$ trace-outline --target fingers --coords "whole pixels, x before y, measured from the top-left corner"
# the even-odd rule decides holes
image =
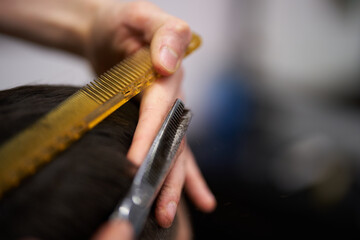
[[[170,77],[172,79],[165,78],[159,79],[149,88],[145,91],[141,101],[140,107],[138,124],[134,135],[133,140],[127,155],[128,159],[138,166],[141,164],[147,153],[163,121],[168,113],[176,98],[180,97],[182,76],[183,74],[181,70]]]
[[[163,78],[156,81],[142,96],[138,125],[134,135],[133,140],[127,156],[129,160],[139,166],[145,157],[150,146],[161,124],[173,103],[181,91],[181,87],[182,71],[177,71],[180,65],[186,49],[191,39],[192,34],[188,25],[183,21],[175,17],[169,15],[149,2],[132,2],[127,5],[130,11],[126,11],[126,26],[137,33],[141,33],[145,43],[150,43],[151,56],[153,65],[157,72],[164,76],[172,75],[171,79]],[[155,214],[159,224],[163,227],[168,227],[172,224],[183,187],[184,181],[190,197],[201,210],[210,211],[214,209],[216,205],[215,199],[208,188],[196,164],[193,156],[189,148],[186,146],[184,152],[180,154],[174,166],[166,180],[160,193],[157,202]]]
[[[157,199],[155,211],[155,216],[159,225],[162,227],[167,228],[171,226],[174,219],[181,195],[185,179],[185,165],[186,157],[184,154],[180,154],[175,163],[173,167],[165,181]],[[183,149],[179,149],[180,152]]]
[[[130,4],[131,10],[126,21],[127,25],[136,30],[143,33],[144,38],[147,42],[151,42],[151,54],[154,67],[157,72],[164,76],[168,76],[174,73],[179,67],[187,46],[191,39],[191,30],[187,23],[180,19],[172,16],[166,13],[151,3],[145,2],[135,2]]]
[[[181,94],[181,83],[183,73],[181,69],[171,76],[170,79],[165,78],[157,80],[150,88],[145,91],[141,101],[138,125],[134,135],[133,140],[127,155],[128,159],[139,166],[145,157],[163,121],[168,113],[176,98],[179,98]],[[156,217],[160,226],[170,227],[175,215],[185,178],[185,159],[180,154],[171,171],[167,179],[166,179],[157,204]],[[183,147],[179,148],[180,153]]]
[[[211,192],[204,179],[195,161],[195,158],[189,148],[183,153],[187,156],[186,167],[185,190],[189,197],[197,207],[201,210],[205,212],[209,212],[213,211],[216,207],[216,200],[214,196]]]
[[[215,198],[209,189],[195,162],[194,157],[189,147],[185,146],[184,150],[180,154],[174,166],[168,176],[159,194],[156,205],[155,214],[158,224],[162,227],[166,228],[170,227],[174,219],[176,212],[176,210],[180,200],[185,180],[186,182],[186,190],[190,198],[200,210],[207,212],[214,210],[216,206],[216,202]]]
[[[131,224],[125,221],[115,220],[108,222],[103,226],[100,229],[95,235],[92,239],[93,240],[119,240],[117,239],[129,240],[133,239],[133,230]]]

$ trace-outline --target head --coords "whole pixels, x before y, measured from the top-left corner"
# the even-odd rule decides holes
[[[130,101],[89,132],[63,152],[57,155],[52,161],[41,168],[33,175],[22,181],[19,186],[7,192],[0,201],[0,239],[16,239],[30,237],[41,239],[89,239],[107,219],[118,203],[126,194],[131,184],[136,167],[126,159],[126,154],[131,143],[132,137],[136,127],[138,116],[138,104]],[[36,86],[27,86],[0,92],[0,144],[32,123],[79,89],[72,87]],[[182,220],[176,219],[172,227],[168,229],[159,228],[153,214],[149,215],[141,239],[176,239],[178,233],[183,232],[179,228]],[[185,217],[186,213],[182,212],[178,216]]]

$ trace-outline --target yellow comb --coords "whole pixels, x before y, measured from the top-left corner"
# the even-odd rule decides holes
[[[134,96],[151,84],[159,76],[155,71],[151,62],[149,47],[146,47],[141,49],[133,55],[119,63],[109,70],[65,100],[57,107],[26,129],[4,144],[0,149],[0,197],[9,189],[18,185],[22,179],[32,174],[41,166],[52,159],[54,155],[65,149],[74,141],[80,138],[82,134],[91,129],[101,121],[117,109]],[[185,57],[201,45],[201,40],[199,36],[193,33],[192,39],[185,53]]]

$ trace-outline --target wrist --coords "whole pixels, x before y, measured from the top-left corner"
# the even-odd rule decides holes
[[[62,49],[84,56],[85,54],[85,47],[90,36],[90,32],[95,18],[99,11],[109,0],[55,0],[51,1],[43,0],[4,0],[0,2],[0,32],[2,32],[29,40],[45,45]]]

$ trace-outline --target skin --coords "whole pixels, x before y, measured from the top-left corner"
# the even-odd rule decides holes
[[[118,240],[120,235],[122,240],[130,240],[134,238],[134,234],[133,231],[131,224],[125,221],[114,220],[116,221],[109,222],[107,223],[99,229],[97,233],[93,236],[92,240]]]
[[[114,220],[111,222],[109,222],[103,225],[92,238],[92,240],[118,240],[120,235],[122,240],[130,240],[134,238],[134,233],[131,224],[125,221]],[[187,215],[188,211],[184,202],[180,201],[179,206],[177,211],[178,223],[177,230],[175,238],[177,240],[186,240],[193,239],[192,232],[192,228],[189,221],[189,216]],[[26,239],[29,240],[31,239]]]
[[[0,0],[0,31],[45,45],[62,49],[83,56],[89,60],[98,74],[103,72],[122,59],[130,55],[144,45],[150,45],[151,56],[154,67],[163,77],[157,80],[154,84],[141,94],[140,113],[139,122],[129,151],[127,155],[128,159],[138,166],[141,164],[162,122],[176,98],[183,98],[182,88],[181,90],[183,73],[181,67],[181,62],[186,48],[191,38],[191,30],[187,23],[166,13],[151,3],[142,1],[130,2],[125,3],[113,0]],[[170,227],[174,218],[183,187],[196,206],[202,211],[209,212],[215,208],[216,201],[199,170],[194,157],[188,145],[184,142],[178,153],[176,163],[167,178],[156,202],[156,217],[160,227]],[[119,224],[115,226],[123,226]]]

